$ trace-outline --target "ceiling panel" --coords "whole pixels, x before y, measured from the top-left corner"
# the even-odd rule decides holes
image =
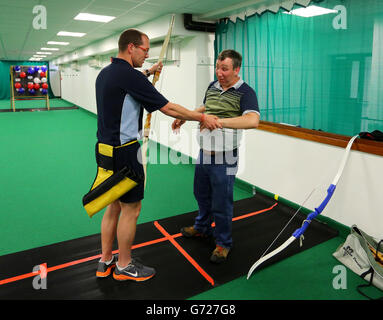
[[[86,12],[89,13],[95,14],[112,15],[117,16],[124,12],[132,9],[138,6],[140,4],[134,3],[128,3],[124,1],[124,2],[121,6],[119,2],[118,5],[110,4],[107,2],[103,1],[98,4],[93,4],[86,8]]]
[[[201,1],[196,1],[186,6],[185,5],[185,10],[191,12],[201,14],[199,13],[204,13],[210,10],[212,6],[210,1],[200,0]]]
[[[172,13],[190,13],[198,15],[219,10],[225,7],[240,3],[248,4],[250,1],[236,0],[63,0],[0,0],[0,59],[19,60],[27,60],[38,50],[42,47],[47,47],[47,41],[68,41],[71,45],[60,47],[60,51],[50,56],[60,55],[65,52],[69,52],[93,42],[115,34],[125,29],[144,23],[161,16]],[[102,23],[79,21],[72,19],[80,12],[117,16],[114,20],[108,23]],[[46,8],[47,16],[47,30],[35,30],[31,24],[36,15],[32,11],[35,5],[41,5]],[[86,36],[81,38],[61,37],[57,36],[58,31],[65,31],[86,32]],[[255,0],[252,2],[259,2],[265,0]],[[281,0],[269,0],[278,2]]]
[[[139,3],[145,2],[148,0],[115,0],[118,1],[128,2]],[[99,1],[103,1],[101,0],[96,0]],[[158,0],[161,1],[163,0]]]
[[[148,12],[152,14],[158,14],[164,12],[169,13],[169,8],[166,6],[159,4],[153,4],[145,3],[134,9],[134,12],[139,11],[137,12],[141,11]]]

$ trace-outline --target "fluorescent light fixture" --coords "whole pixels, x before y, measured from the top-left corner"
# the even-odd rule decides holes
[[[53,54],[50,52],[36,52],[36,54],[49,55]]]
[[[338,11],[336,10],[329,9],[312,5],[305,8],[300,8],[292,10],[289,12],[285,12],[283,13],[295,15],[303,17],[310,17],[327,14],[334,13],[338,13]]]
[[[57,33],[58,36],[62,36],[77,37],[82,37],[87,34],[85,33],[73,32],[61,31]]]
[[[42,48],[39,50],[48,51],[57,51],[60,49],[56,48]]]
[[[34,56],[33,54],[33,58],[39,58],[48,57],[45,55],[39,55],[35,54]]]
[[[54,45],[62,45],[64,46],[69,45],[69,42],[62,42],[52,41],[48,41],[47,44]]]
[[[31,61],[38,61],[42,60],[42,58],[38,58],[32,57],[28,60]]]
[[[75,17],[73,18],[76,20],[91,21],[98,22],[102,22],[106,23],[111,21],[117,17],[112,16],[108,16],[92,14],[88,13],[80,13]]]

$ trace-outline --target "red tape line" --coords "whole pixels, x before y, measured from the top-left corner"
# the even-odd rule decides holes
[[[47,276],[47,273],[50,272],[62,269],[93,260],[100,258],[101,254],[89,257],[62,264],[52,267],[46,268],[46,272],[45,276]],[[173,235],[167,234],[167,236],[138,244],[132,246],[132,250],[142,247],[162,242],[175,240],[173,239],[179,237],[183,234],[179,233]],[[0,285],[2,285],[13,282],[36,276],[40,274],[40,270],[35,272],[32,272],[13,277],[8,278],[6,279],[0,280]],[[233,218],[233,222],[242,219],[272,210],[278,203],[275,204],[268,208],[243,215]],[[114,250],[112,254],[118,253],[118,250]],[[211,225],[214,226],[214,223]]]

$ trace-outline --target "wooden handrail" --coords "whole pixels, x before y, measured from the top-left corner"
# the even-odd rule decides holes
[[[349,136],[336,134],[308,129],[276,123],[265,121],[260,121],[258,128],[260,130],[266,131],[289,136],[294,137],[301,139],[307,140],[340,147],[345,148],[347,144],[351,137]],[[383,142],[381,142],[357,138],[352,146],[352,150],[355,150],[376,155],[383,156]]]

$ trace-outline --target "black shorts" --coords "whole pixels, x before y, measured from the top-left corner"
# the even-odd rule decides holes
[[[140,143],[137,142],[130,145],[120,148],[114,148],[114,172],[116,172],[127,166],[132,169],[135,173],[144,177],[144,171],[142,163],[141,148]],[[124,203],[130,203],[139,201],[144,198],[144,180],[136,186],[130,190],[125,194],[118,199]]]

